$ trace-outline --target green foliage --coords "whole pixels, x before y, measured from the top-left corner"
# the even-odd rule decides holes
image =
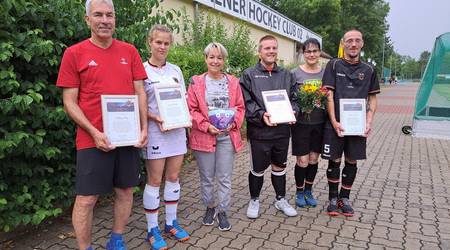
[[[255,46],[249,35],[249,29],[241,23],[235,25],[231,31],[226,29],[219,16],[214,16],[210,14],[202,14],[194,21],[188,20],[186,13],[183,16],[183,45],[175,45],[169,52],[168,60],[178,65],[182,70],[186,80],[192,76],[206,72],[207,68],[204,59],[205,58],[203,52],[205,47],[211,42],[218,42],[224,45],[228,52],[228,57],[225,67],[226,72],[234,75],[239,76],[244,69],[256,63],[255,50]]]
[[[323,43],[323,49],[334,56],[337,52],[339,41],[342,35],[340,24],[342,18],[340,14],[341,6],[341,0],[335,0],[320,1],[316,0],[304,0],[300,1],[296,0],[282,0],[278,1],[270,1],[268,4],[276,9],[296,22],[321,35]]]
[[[383,39],[388,29],[386,18],[389,11],[389,5],[383,0],[304,0],[300,1],[296,0],[263,0],[263,2],[282,13],[291,19],[319,34],[322,36],[323,46],[323,50],[333,56],[337,56],[337,52],[340,40],[346,31],[350,29],[358,29],[363,33],[365,42],[363,50],[365,53],[364,60],[370,58],[376,61],[377,65],[381,66],[382,60]]]
[[[364,46],[363,50],[365,53],[364,59],[367,61],[368,58],[374,59],[379,67],[382,63],[383,40],[388,28],[386,18],[389,12],[389,4],[382,0],[342,0],[342,16],[345,17],[342,21],[342,29],[343,31],[354,28],[358,29],[364,34]]]
[[[66,115],[62,107],[61,92],[55,85],[60,61],[65,48],[89,37],[89,31],[84,21],[84,1],[80,0],[39,1],[35,0],[3,0],[0,4],[0,174],[0,231],[10,231],[19,225],[38,224],[46,218],[61,214],[63,208],[72,204],[75,155],[74,137],[75,127]],[[167,12],[162,15],[156,15],[150,11],[159,4],[157,0],[141,1],[117,1],[115,7],[117,15],[117,37],[123,40],[136,43],[138,47],[144,48],[146,30],[153,22],[169,22],[175,18],[174,12]]]
[[[164,12],[158,9],[161,0],[132,1],[126,0],[115,0],[114,2],[116,13],[116,35],[118,39],[134,44],[141,54],[142,58],[148,58],[147,39],[147,33],[153,24],[164,24],[172,28],[175,32],[179,32],[179,27],[172,22],[180,17],[180,13],[174,10],[169,10]]]
[[[69,205],[68,198],[71,194],[74,149],[73,140],[74,126],[66,116],[61,104],[60,92],[54,84],[62,52],[68,45],[76,42],[82,37],[88,37],[83,20],[83,9],[80,1],[65,0],[40,2],[42,1],[4,0],[0,6],[0,79],[0,112],[2,117],[0,124],[0,230],[8,231],[21,224],[37,224],[47,217],[59,215],[62,207]]]
[[[168,61],[176,64],[182,70],[183,74],[186,84],[188,84],[188,79],[194,75],[197,75],[206,72],[207,68],[204,60],[204,56],[201,50],[195,50],[186,45],[181,45],[183,46],[178,45],[171,48],[168,57]]]

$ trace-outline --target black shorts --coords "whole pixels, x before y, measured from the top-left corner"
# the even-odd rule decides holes
[[[284,168],[286,167],[287,157],[289,145],[289,138],[280,138],[282,139],[266,140],[250,140],[252,170],[257,173],[265,171],[271,163],[279,167]]]
[[[366,138],[359,136],[352,136],[338,137],[338,136],[333,128],[325,126],[324,130],[322,156],[323,159],[328,159],[333,160],[342,158],[342,152],[347,157],[353,160],[359,160],[366,159]]]
[[[322,148],[323,132],[324,124],[305,124],[297,123],[291,127],[292,135],[292,155],[299,156],[307,155],[311,152],[322,153]]]
[[[77,153],[76,176],[75,191],[77,195],[98,195],[108,193],[112,191],[113,187],[121,188],[125,188],[137,186],[139,184],[140,166],[140,149],[133,147],[118,147],[110,152],[104,152],[96,148],[91,148],[79,150]]]

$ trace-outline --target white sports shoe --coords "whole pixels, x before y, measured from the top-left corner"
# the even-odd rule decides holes
[[[297,211],[289,204],[285,198],[281,198],[283,199],[277,200],[275,202],[275,204],[274,204],[277,209],[280,210],[286,215],[290,217],[295,216],[297,216]]]
[[[255,199],[251,199],[248,205],[247,213],[247,217],[253,219],[255,219],[259,217],[259,211],[260,203],[258,199],[254,200]]]

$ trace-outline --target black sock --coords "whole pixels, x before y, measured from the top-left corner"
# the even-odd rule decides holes
[[[340,173],[340,162],[335,162],[331,160],[329,160],[329,162],[327,172],[327,176],[329,188],[329,201],[333,198],[337,198],[338,196],[338,192]]]
[[[311,191],[313,186],[314,182],[318,169],[318,163],[314,164],[309,164],[307,167],[306,171],[305,186],[305,190]]]
[[[274,188],[276,196],[277,201],[278,200],[285,197],[286,191],[286,179],[285,170],[277,171],[272,170],[271,178],[272,184]]]
[[[346,162],[342,172],[342,183],[339,196],[341,198],[349,198],[350,192],[354,181],[356,177],[357,169],[357,163],[353,164]]]
[[[304,190],[305,179],[306,173],[306,167],[302,167],[297,164],[295,166],[294,173],[296,184],[296,188],[297,192],[303,192]]]
[[[264,177],[263,175],[259,176],[255,176],[251,171],[249,174],[249,184],[250,194],[252,199],[257,199],[259,196],[263,185]]]

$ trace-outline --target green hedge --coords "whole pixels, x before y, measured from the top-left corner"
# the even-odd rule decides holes
[[[80,2],[67,0],[42,2],[41,1],[3,0],[0,9],[0,111],[1,115],[0,124],[0,230],[7,231],[21,224],[37,224],[47,217],[59,215],[62,211],[60,207],[68,206],[71,202],[68,198],[71,194],[74,157],[73,133],[74,127],[67,117],[61,105],[60,92],[55,85],[58,67],[62,53],[68,44],[72,44],[89,35],[82,20],[83,12]]]

